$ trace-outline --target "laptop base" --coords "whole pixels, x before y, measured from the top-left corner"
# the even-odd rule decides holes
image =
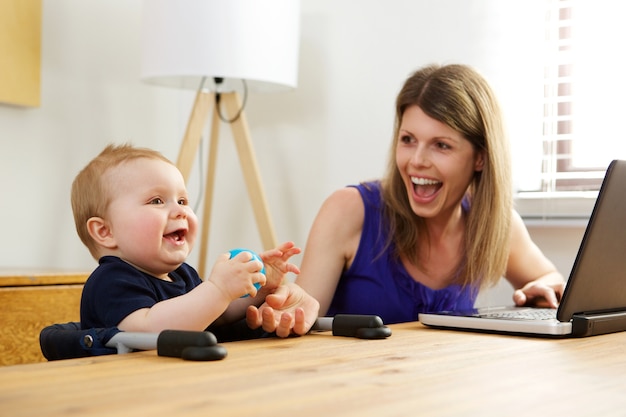
[[[490,335],[506,335],[504,336],[538,339],[542,339],[553,340],[571,338],[573,334],[569,333],[570,334],[531,333],[516,331],[508,331],[483,329],[463,327],[455,327],[426,324],[424,325],[430,329],[449,331],[481,334]]]
[[[572,336],[577,337],[584,337],[624,331],[626,330],[626,312],[616,312],[612,313],[580,314],[574,314],[572,317]]]

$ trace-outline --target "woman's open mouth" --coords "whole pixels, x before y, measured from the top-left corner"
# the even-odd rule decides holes
[[[419,177],[414,177],[410,177],[413,187],[415,195],[421,198],[427,198],[432,196],[442,187],[442,183],[443,182],[427,178]]]

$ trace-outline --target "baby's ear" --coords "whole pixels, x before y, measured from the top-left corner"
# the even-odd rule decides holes
[[[111,249],[117,247],[116,242],[114,237],[111,231],[106,222],[102,218],[98,217],[92,217],[87,220],[87,229],[89,234],[96,243],[101,246]]]

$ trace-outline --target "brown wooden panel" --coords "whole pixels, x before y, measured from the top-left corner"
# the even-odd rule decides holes
[[[30,271],[12,271],[0,270],[0,287],[30,286],[37,285],[79,284],[84,284],[90,273],[80,272],[52,272]]]
[[[39,332],[47,325],[79,320],[79,310],[82,285],[57,285],[55,286],[43,286],[0,288],[0,365],[5,365],[38,362],[45,361],[39,346]]]

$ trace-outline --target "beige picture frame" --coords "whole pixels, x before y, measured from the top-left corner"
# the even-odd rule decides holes
[[[41,36],[42,0],[0,0],[0,103],[21,106],[36,107],[40,106],[41,72]]]

